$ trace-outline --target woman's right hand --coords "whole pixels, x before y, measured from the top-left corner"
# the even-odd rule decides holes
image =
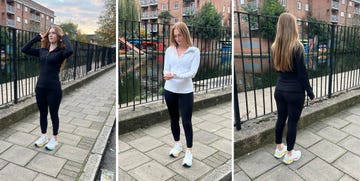
[[[311,104],[311,105],[315,103],[315,99],[310,99],[309,103]]]
[[[39,34],[41,37],[41,41],[45,40],[45,39],[47,35],[47,33],[42,32]]]

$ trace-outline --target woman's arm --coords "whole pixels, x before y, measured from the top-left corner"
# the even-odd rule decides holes
[[[63,51],[63,58],[65,59],[69,57],[73,54],[73,51],[70,41],[66,35],[62,36],[62,41],[63,41],[65,45],[65,49]]]
[[[41,41],[41,37],[42,36],[38,35],[36,36],[22,47],[21,51],[26,54],[38,57],[40,56],[40,49],[32,48],[32,47],[36,42],[40,42]]]
[[[299,49],[296,54],[296,60],[297,72],[300,83],[302,84],[306,91],[308,96],[311,100],[315,97],[311,86],[310,85],[309,81],[308,76],[304,62],[304,53],[302,49]]]
[[[169,57],[170,46],[165,52],[164,65],[163,74],[164,76],[169,73],[170,73],[170,67],[169,63],[170,55]]]
[[[184,79],[187,78],[194,78],[198,70],[198,69],[200,62],[200,53],[199,49],[196,49],[195,53],[194,51],[194,56],[192,61],[191,62],[191,67],[189,71],[184,73],[179,74],[175,74],[174,78]]]

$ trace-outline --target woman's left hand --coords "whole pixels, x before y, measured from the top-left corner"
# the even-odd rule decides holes
[[[169,80],[174,77],[175,74],[171,73],[166,73],[168,74],[165,74],[164,78],[165,80]]]

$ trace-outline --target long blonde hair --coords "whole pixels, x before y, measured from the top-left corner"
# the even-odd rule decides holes
[[[63,31],[61,27],[57,25],[54,25],[50,27],[47,31],[48,32],[44,32],[41,34],[45,34],[46,38],[42,41],[41,42],[41,48],[48,48],[50,45],[48,38],[48,35],[51,28],[52,28],[56,31],[55,32],[59,39],[58,38],[57,46],[62,49],[64,49],[66,48],[65,44],[61,41],[59,40],[61,40],[63,35],[64,35]],[[66,60],[67,59],[64,59],[60,67],[61,72],[65,67],[66,61]]]
[[[193,44],[192,40],[191,39],[189,30],[186,24],[182,22],[176,22],[171,29],[170,38],[171,45],[176,46],[174,47],[178,46],[177,42],[175,41],[174,34],[174,30],[177,29],[183,37],[187,46],[192,46]]]
[[[282,13],[279,18],[277,24],[277,31],[276,35],[275,40],[271,47],[271,53],[274,65],[274,68],[278,71],[291,71],[293,67],[292,65],[293,51],[299,48],[304,48],[298,39],[298,29],[295,16],[289,13]]]

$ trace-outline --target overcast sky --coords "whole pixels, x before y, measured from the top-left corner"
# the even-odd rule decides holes
[[[82,33],[91,34],[98,28],[98,18],[104,9],[104,0],[51,0],[53,1],[45,0],[33,0],[36,2],[54,11],[55,13],[55,24],[59,24],[64,23],[71,21],[75,24],[77,24]]]

